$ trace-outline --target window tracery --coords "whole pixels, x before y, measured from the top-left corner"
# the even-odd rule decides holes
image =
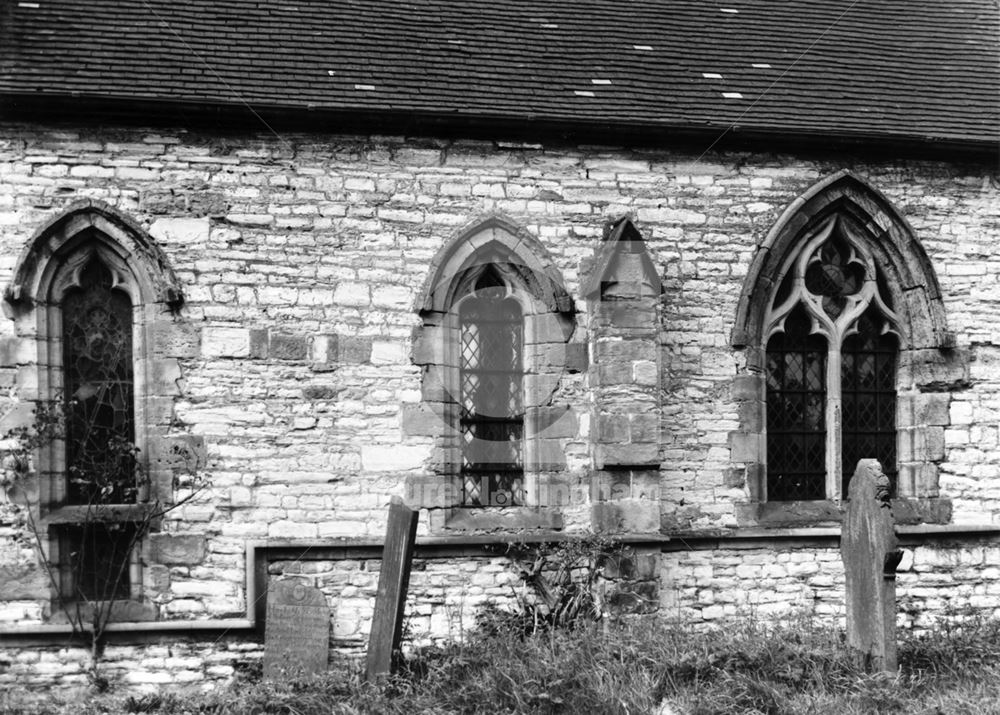
[[[889,475],[896,475],[895,378],[899,319],[891,307],[891,296],[884,290],[875,259],[865,247],[850,240],[839,227],[837,217],[832,217],[789,260],[766,319],[767,499],[777,501],[843,497],[858,458],[877,457]]]
[[[64,294],[62,312],[67,481],[68,503],[83,504],[98,502],[123,503],[134,501],[136,497],[134,444],[135,440],[135,417],[132,338],[132,304],[127,294],[115,289],[112,273],[95,256],[81,269],[78,285]]]

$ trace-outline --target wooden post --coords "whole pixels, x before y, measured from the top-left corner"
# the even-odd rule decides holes
[[[388,524],[381,565],[374,613],[368,646],[366,669],[366,680],[373,681],[392,672],[400,642],[405,604],[417,526],[418,512],[405,506],[399,497],[393,497],[390,506]]]
[[[897,668],[895,573],[902,554],[899,550],[889,498],[890,483],[876,459],[864,459],[859,462],[849,487],[849,502],[841,536],[841,553],[844,565],[846,586],[847,646],[856,663],[864,669],[894,673]]]

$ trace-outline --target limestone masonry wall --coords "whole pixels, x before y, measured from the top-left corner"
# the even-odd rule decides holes
[[[239,618],[247,613],[247,541],[382,537],[389,498],[439,474],[440,444],[423,422],[427,388],[413,341],[422,324],[416,308],[436,257],[446,243],[487,215],[499,215],[542,244],[574,305],[564,374],[539,390],[545,405],[568,412],[544,459],[567,496],[543,525],[567,530],[670,534],[722,533],[740,527],[738,507],[752,500],[744,467],[731,452],[730,434],[741,427],[733,379],[746,368],[747,355],[729,343],[738,301],[754,252],[788,205],[823,177],[847,169],[885,195],[915,230],[939,278],[959,376],[932,394],[920,423],[939,468],[940,498],[950,500],[952,524],[1000,525],[1000,183],[995,167],[971,163],[752,153],[649,150],[367,136],[232,134],[114,128],[79,130],[0,125],[0,284],[8,286],[19,258],[41,227],[81,200],[103,201],[147,231],[165,255],[185,295],[178,314],[160,319],[141,357],[153,362],[167,439],[199,446],[211,488],[175,513],[143,548],[142,594],[160,620]],[[591,304],[580,294],[611,221],[630,215],[655,268],[663,292],[654,311],[660,355],[637,357],[629,377],[642,387],[644,413],[614,408],[654,451],[625,476],[628,492],[612,498],[595,492],[595,446],[618,438],[596,433],[593,389],[598,383]],[[722,545],[715,549],[668,550],[658,560],[661,611],[707,622],[748,609],[767,614],[799,609],[839,619],[843,578],[835,546],[738,549]],[[1000,589],[998,546],[933,543],[912,547],[898,586],[906,624],[963,604],[994,613]],[[410,637],[415,644],[461,632],[484,601],[508,599],[518,580],[504,558],[422,561],[411,580]],[[260,657],[261,643],[252,639],[111,646],[107,657],[136,686],[228,678],[237,664]],[[377,561],[272,563],[272,576],[303,576],[323,588],[330,598],[337,649],[358,649],[366,639]],[[42,625],[53,604],[24,527],[0,504],[0,625]],[[0,433],[31,419],[24,406],[36,398],[39,354],[35,341],[0,319]],[[79,681],[82,671],[76,650],[3,648],[0,639],[0,685]],[[422,511],[419,534],[442,531]]]

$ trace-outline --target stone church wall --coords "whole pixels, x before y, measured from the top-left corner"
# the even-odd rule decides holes
[[[751,499],[744,468],[730,450],[741,419],[734,381],[748,357],[729,343],[737,304],[756,248],[788,205],[822,178],[847,168],[886,196],[914,229],[940,281],[948,328],[955,334],[952,379],[926,397],[920,424],[938,468],[940,495],[951,502],[951,524],[993,525],[1000,519],[1000,310],[1000,182],[994,170],[975,163],[691,151],[308,135],[227,134],[133,129],[83,129],[0,126],[0,283],[7,285],[26,246],[40,227],[80,201],[104,202],[134,221],[163,251],[184,292],[184,304],[142,349],[155,368],[168,439],[198,446],[212,486],[202,497],[171,514],[161,534],[144,546],[143,592],[162,620],[239,618],[247,610],[247,541],[381,537],[389,498],[433,479],[439,446],[425,410],[427,389],[416,354],[421,290],[443,245],[484,216],[500,215],[543,245],[575,306],[575,329],[566,346],[574,367],[552,385],[535,387],[569,415],[548,442],[564,499],[546,525],[581,532],[593,529],[649,534],[713,535],[739,529],[739,507]],[[660,412],[653,424],[656,466],[632,472],[610,507],[596,507],[594,444],[614,441],[599,434],[588,387],[596,377],[594,345],[588,347],[592,305],[581,295],[610,222],[631,216],[663,285],[656,326],[660,354],[634,363],[632,377]],[[662,611],[707,622],[750,606],[761,614],[796,609],[836,618],[842,579],[835,545],[665,550],[659,563]],[[471,617],[470,606],[509,591],[512,575],[493,560],[472,559],[459,569],[431,562],[412,579],[413,638],[446,636]],[[937,612],[958,596],[986,611],[994,611],[996,545],[943,547],[914,545],[912,568],[900,576],[899,595]],[[0,514],[0,624],[41,624],[51,606],[23,530]],[[331,596],[336,637],[353,646],[363,641],[374,575],[359,564],[310,562],[298,565]],[[228,677],[233,662],[260,653],[252,638],[245,643],[162,646],[115,646],[152,675],[176,667],[202,678]],[[38,354],[33,339],[0,320],[0,426],[3,431],[26,422],[25,402],[36,396]],[[72,667],[55,650],[3,649],[9,673],[72,678]],[[173,660],[206,655],[212,666],[184,667]],[[618,412],[633,430],[645,429],[631,412]],[[423,513],[419,533],[441,532]],[[958,579],[960,589],[945,599],[945,579]]]

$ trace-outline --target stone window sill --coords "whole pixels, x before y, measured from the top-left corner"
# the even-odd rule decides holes
[[[740,506],[739,517],[740,525],[748,527],[781,528],[812,526],[827,526],[838,525],[842,522],[844,506],[831,500],[764,502]],[[896,525],[935,524],[946,524],[951,522],[952,507],[950,499],[940,498],[904,498],[892,499],[892,508]]]
[[[456,508],[432,512],[431,530],[436,533],[453,532],[487,532],[533,530],[543,530],[558,531],[563,528],[563,518],[560,510],[552,508],[538,507],[512,507],[508,508],[490,507],[480,508]]]

